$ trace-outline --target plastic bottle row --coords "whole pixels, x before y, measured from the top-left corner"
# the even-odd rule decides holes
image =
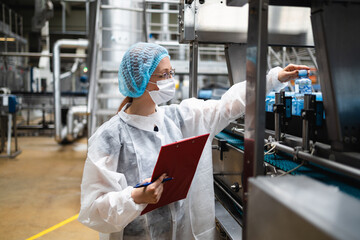
[[[291,96],[292,98],[292,115],[300,116],[301,114],[301,110],[303,109],[304,105],[304,100],[303,95],[299,97],[299,96],[297,93],[293,92],[285,92],[285,96]],[[267,96],[265,102],[266,100],[265,110],[268,112],[273,112],[273,106],[275,102],[275,92],[270,92],[269,96],[268,94]],[[323,101],[321,92],[315,92],[310,94],[316,95],[316,101]]]

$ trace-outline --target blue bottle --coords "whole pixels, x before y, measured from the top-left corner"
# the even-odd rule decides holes
[[[308,77],[308,71],[306,70],[300,70],[298,74],[299,78],[295,80],[295,94],[294,96],[292,114],[300,116],[301,114],[301,110],[303,109],[304,101],[304,94],[311,94],[312,92],[312,83],[310,79]]]
[[[295,81],[295,92],[299,93],[303,96],[305,94],[311,94],[312,92],[312,84],[311,80],[308,77],[308,71],[306,70],[300,70],[298,74],[299,78]]]
[[[275,92],[271,91],[273,92],[271,92],[266,96],[265,105],[265,111],[270,112],[274,111],[273,110],[273,106],[275,97]]]

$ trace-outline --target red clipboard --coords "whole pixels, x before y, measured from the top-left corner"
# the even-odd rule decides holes
[[[153,182],[160,177],[163,173],[167,173],[168,176],[174,178],[173,180],[165,182],[163,192],[158,203],[154,204],[148,204],[146,208],[142,211],[141,215],[160,207],[164,206],[170,203],[186,198],[199,161],[205,145],[208,138],[209,134],[202,135],[181,140],[161,147],[157,162],[154,169],[151,181]]]

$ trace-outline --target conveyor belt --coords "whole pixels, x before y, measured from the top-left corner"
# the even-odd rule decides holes
[[[311,163],[307,163],[306,166],[302,166],[289,174],[296,175],[305,175],[312,178],[316,179],[326,184],[338,187],[341,191],[346,193],[356,198],[360,199],[360,182],[359,182],[344,175],[317,165]],[[292,160],[292,156],[284,153],[277,153],[277,154],[264,155],[264,161],[286,172],[290,171],[299,165],[299,163],[297,163]],[[244,140],[238,136],[229,133],[224,130],[215,136],[220,139],[224,139],[231,145],[239,149],[244,150]]]

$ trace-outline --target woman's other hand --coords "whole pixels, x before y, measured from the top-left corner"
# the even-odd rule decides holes
[[[145,187],[138,188],[134,188],[131,194],[131,196],[133,199],[135,203],[140,204],[146,203],[147,204],[154,204],[158,202],[159,201],[163,191],[163,185],[162,181],[166,176],[166,174],[162,174],[156,181],[149,185]],[[150,182],[150,177],[143,182]]]
[[[281,82],[287,82],[291,80],[296,79],[298,76],[298,71],[301,70],[308,70],[309,72],[310,68],[308,66],[302,65],[288,64],[283,70],[278,73],[278,80]]]

